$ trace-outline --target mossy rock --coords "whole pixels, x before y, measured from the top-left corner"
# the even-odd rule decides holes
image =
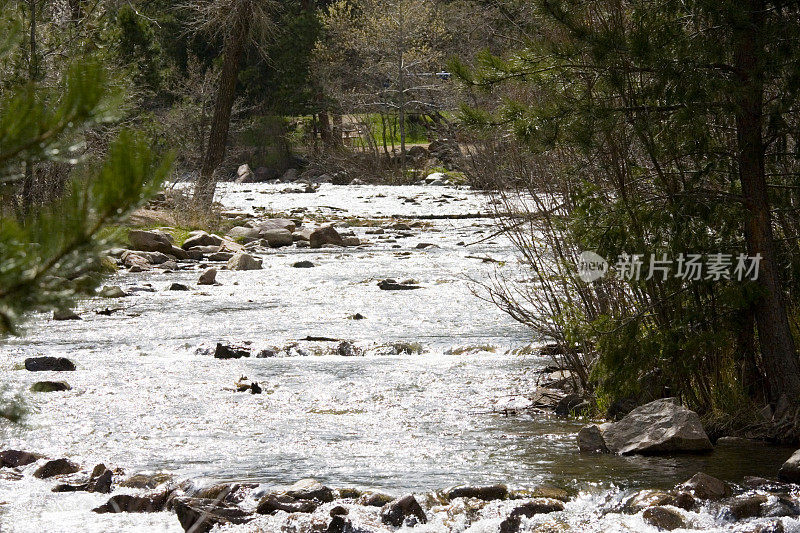
[[[31,392],[55,392],[71,390],[71,386],[65,382],[42,381],[33,384],[30,388]]]

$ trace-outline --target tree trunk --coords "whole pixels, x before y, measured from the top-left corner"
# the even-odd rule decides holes
[[[760,254],[761,258],[758,282],[762,290],[754,308],[763,363],[769,391],[769,399],[773,402],[785,394],[792,400],[800,400],[800,369],[789,324],[780,273],[775,252],[764,167],[763,116],[763,100],[764,96],[762,59],[766,52],[763,47],[764,7],[763,0],[748,0],[748,21],[735,29],[735,64],[739,85],[736,95],[736,118],[738,163],[744,203],[748,213],[745,223],[745,233],[750,255]]]
[[[37,9],[37,0],[28,0],[28,8],[30,17],[29,34],[29,56],[28,73],[29,83],[33,84],[36,80],[38,76],[37,35],[36,15]],[[24,217],[28,216],[35,200],[35,179],[34,162],[30,159],[25,160],[25,166],[22,191],[22,211]]]
[[[223,53],[223,67],[220,75],[214,110],[208,142],[203,159],[200,175],[195,188],[194,199],[195,205],[204,209],[209,209],[212,205],[216,187],[216,173],[217,169],[224,159],[226,150],[232,110],[235,99],[237,82],[240,65],[249,28],[250,19],[248,13],[242,11],[237,18],[237,22],[226,38]]]
[[[406,152],[405,141],[406,133],[405,128],[406,112],[404,67],[404,57],[402,51],[399,54],[398,67],[399,104],[398,102],[399,112],[400,144],[400,149],[401,167],[405,169]]]

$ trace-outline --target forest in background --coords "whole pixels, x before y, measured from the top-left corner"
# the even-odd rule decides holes
[[[600,413],[617,412],[656,397],[675,396],[703,414],[714,431],[760,435],[776,440],[797,440],[800,371],[795,342],[798,336],[800,124],[798,118],[800,11],[796,2],[734,1],[650,2],[359,0],[333,2],[229,0],[209,2],[2,1],[3,36],[0,89],[0,163],[3,169],[0,293],[5,330],[11,330],[22,314],[91,288],[97,282],[75,283],[87,272],[86,253],[98,263],[108,242],[99,229],[124,217],[166,178],[196,180],[195,207],[209,208],[217,180],[234,178],[241,164],[251,165],[256,180],[278,179],[291,169],[310,180],[326,173],[340,180],[412,182],[441,167],[496,195],[498,228],[513,238],[526,270],[519,276],[500,273],[475,291],[559,346],[554,355],[573,372],[576,387]],[[612,259],[623,253],[760,255],[760,279],[744,283],[734,279],[627,279],[617,276],[590,283],[575,277],[577,256],[586,249]],[[420,159],[408,145],[427,146]]]

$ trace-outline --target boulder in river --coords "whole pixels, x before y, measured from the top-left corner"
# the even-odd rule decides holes
[[[57,309],[53,311],[53,320],[56,321],[81,320],[83,320],[75,312],[69,309]]]
[[[165,473],[156,473],[152,474],[144,473],[137,473],[119,484],[120,486],[129,488],[144,489],[154,489],[159,486],[172,480],[172,475]]]
[[[71,386],[67,383],[63,381],[41,381],[33,384],[30,388],[30,392],[40,392],[44,393],[49,392],[59,392],[71,390]]]
[[[80,471],[80,467],[76,464],[66,459],[62,458],[48,461],[34,472],[34,477],[42,479],[46,479],[54,476],[72,474]]]
[[[580,452],[586,454],[610,453],[606,445],[601,430],[595,425],[591,425],[581,429],[578,433],[577,438],[577,442]]]
[[[166,254],[172,254],[172,248],[173,246],[171,238],[165,232],[155,231],[130,230],[128,238],[132,249],[140,251],[151,252],[160,252]]]
[[[175,282],[170,285],[169,290],[172,291],[189,291],[190,289],[187,285]]]
[[[780,480],[792,483],[800,483],[800,449],[793,453],[791,457],[781,466],[778,473],[778,477]]]
[[[323,503],[332,502],[334,498],[333,492],[330,488],[311,478],[307,478],[297,482],[284,492],[295,499],[310,500],[316,500]]]
[[[229,524],[243,524],[253,519],[252,515],[246,511],[233,505],[211,499],[191,498],[176,498],[173,503],[175,511],[181,525],[185,531],[195,533],[207,533],[217,525],[223,526]]]
[[[222,343],[218,343],[215,350],[214,357],[218,359],[237,359],[245,357],[250,357],[250,351],[246,350],[236,347],[224,345]]]
[[[535,515],[561,511],[565,508],[562,501],[545,498],[535,498],[522,503],[518,504],[511,512],[507,518],[500,523],[500,533],[517,533],[520,527],[522,518],[529,518]]]
[[[603,439],[610,452],[626,455],[631,454],[654,454],[676,452],[702,452],[712,450],[713,446],[703,428],[698,414],[678,404],[674,398],[666,398],[657,400],[636,408],[618,422],[612,423],[603,431]]]
[[[369,492],[361,495],[358,499],[357,503],[361,505],[372,507],[382,507],[395,500],[395,497],[385,493],[377,492]]]
[[[101,514],[110,513],[143,513],[160,512],[164,510],[170,495],[172,491],[166,491],[155,494],[147,495],[118,494],[113,496],[104,504],[92,510],[93,512]]]
[[[645,522],[659,529],[670,531],[676,529],[685,527],[684,519],[678,511],[665,507],[656,506],[648,508],[643,512],[642,517]]]
[[[477,498],[486,501],[505,499],[508,495],[508,490],[506,486],[501,484],[496,485],[480,486],[473,486],[467,485],[455,487],[448,490],[447,495],[450,500],[461,497],[466,498]]]
[[[309,513],[314,512],[319,505],[319,503],[309,500],[298,499],[286,494],[266,494],[259,502],[256,511],[259,514],[273,514],[279,511],[283,511],[289,513]]]
[[[278,248],[287,246],[291,246],[294,242],[291,231],[284,229],[272,229],[261,232],[262,238],[266,241],[267,245],[272,248]]]
[[[214,268],[209,268],[202,273],[198,281],[198,285],[213,285],[216,281],[217,270]]]
[[[260,237],[258,229],[245,226],[237,226],[230,229],[227,233],[227,237],[241,243],[249,243],[258,240]]]
[[[254,270],[258,270],[262,269],[262,261],[257,259],[246,253],[238,253],[231,257],[227,264],[228,270],[237,270],[241,271]]]
[[[41,371],[74,371],[76,368],[72,361],[63,357],[36,357],[24,359],[25,369],[32,372]]]
[[[310,228],[301,228],[301,229],[294,231],[292,235],[294,241],[299,242],[310,242],[311,234],[315,231]]]
[[[294,268],[314,268],[315,266],[313,262],[309,261],[300,261],[292,264],[293,269]]]
[[[26,466],[35,462],[44,456],[38,454],[16,450],[5,450],[0,453],[0,468],[6,467],[15,468]]]
[[[422,288],[421,286],[414,284],[409,283],[399,282],[393,279],[386,279],[378,282],[378,287],[382,290],[392,291],[405,290],[413,290]]]
[[[427,518],[421,506],[412,494],[408,494],[384,505],[381,511],[381,521],[385,524],[397,527],[402,526],[407,518],[412,517],[421,523],[427,523]]]
[[[309,239],[311,248],[320,248],[325,245],[343,246],[344,242],[341,236],[333,226],[334,225],[325,225],[319,228],[318,228],[311,233]]]
[[[263,238],[266,232],[277,229],[289,231],[291,233],[295,231],[298,225],[293,220],[281,218],[273,218],[265,220],[258,225],[259,235]]]
[[[121,298],[129,295],[119,286],[114,285],[112,286],[105,286],[99,291],[98,295],[104,298]]]
[[[699,472],[677,487],[680,490],[686,491],[701,499],[710,500],[714,500],[730,496],[732,492],[731,486],[721,480],[701,472]]]

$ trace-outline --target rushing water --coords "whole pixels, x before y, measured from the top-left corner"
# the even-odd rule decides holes
[[[493,235],[490,219],[433,220],[406,237],[387,229],[394,242],[365,233],[376,218],[486,212],[485,198],[468,190],[427,187],[323,187],[318,194],[281,193],[282,185],[224,185],[220,197],[230,209],[259,213],[266,210],[298,216],[351,219],[356,234],[373,242],[357,249],[268,250],[263,271],[219,272],[219,286],[196,288],[197,270],[120,274],[111,282],[135,293],[121,300],[88,299],[79,306],[82,322],[54,322],[43,316],[33,318],[25,337],[6,342],[1,367],[5,382],[23,390],[41,379],[69,380],[72,391],[32,396],[33,410],[25,428],[6,435],[3,448],[27,449],[54,457],[70,457],[88,468],[97,462],[123,467],[127,473],[164,470],[181,479],[251,481],[278,487],[309,476],[335,487],[377,488],[391,493],[435,491],[455,484],[501,482],[521,488],[547,483],[582,493],[559,518],[562,528],[637,530],[645,526],[639,518],[614,514],[614,519],[596,517],[593,510],[630,488],[669,488],[700,470],[738,484],[746,474],[772,477],[792,450],[755,445],[721,445],[711,454],[700,456],[650,457],[580,456],[573,435],[584,423],[543,415],[505,416],[494,409],[512,396],[530,393],[546,360],[514,351],[536,342],[527,330],[472,293],[473,280],[486,280],[497,268],[513,280],[521,276],[509,243]],[[28,469],[24,482],[0,476],[0,531],[181,531],[174,514],[97,515],[88,511],[108,497],[94,494],[52,494],[51,483],[30,478]],[[251,344],[253,350],[297,344],[288,357],[216,360],[207,351],[219,341]],[[79,370],[61,375],[20,371],[24,358],[36,355],[68,356]],[[362,357],[343,357],[331,353],[336,343],[302,341],[308,336],[348,339],[366,354]],[[415,279],[425,288],[413,291],[381,292],[376,282],[384,278]],[[261,383],[263,395],[238,394],[230,390],[241,375]],[[421,354],[386,355],[397,342],[419,343]],[[433,520],[427,531],[462,531],[445,520]],[[712,516],[697,514],[695,527],[715,527]],[[469,531],[496,531],[497,521],[487,520]],[[195,287],[189,292],[164,290],[175,281]],[[315,269],[290,268],[299,259],[314,261]],[[108,317],[92,312],[109,306],[123,308]],[[422,242],[438,245],[424,250],[415,249]],[[365,320],[348,319],[359,312]]]

